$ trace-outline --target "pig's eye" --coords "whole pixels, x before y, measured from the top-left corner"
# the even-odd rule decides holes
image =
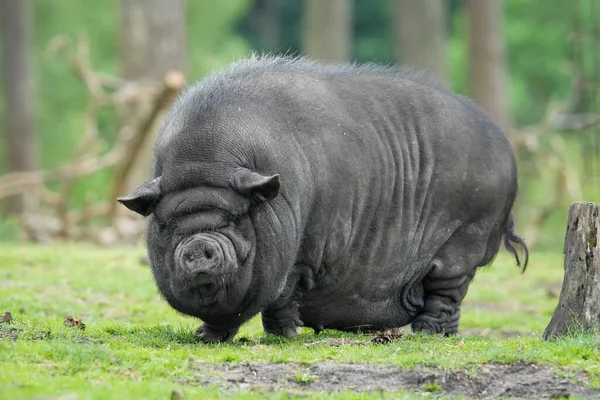
[[[156,215],[152,215],[150,216],[152,224],[150,225],[154,226],[161,232],[166,228],[168,224],[167,221],[163,221],[163,220],[155,216]]]
[[[172,219],[173,220],[168,223],[173,225],[177,232],[190,234],[194,232],[211,231],[217,230],[225,227],[229,225],[229,214],[220,209],[212,208],[205,211],[184,214]]]
[[[249,224],[251,223],[250,220],[249,214],[243,214],[241,215],[233,216],[233,217],[230,221],[230,225],[232,225],[239,229],[243,230],[248,228]]]

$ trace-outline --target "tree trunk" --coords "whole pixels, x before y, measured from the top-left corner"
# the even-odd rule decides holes
[[[123,76],[130,81],[149,81],[162,82],[166,74],[170,71],[179,71],[185,75],[187,59],[186,54],[186,25],[184,9],[182,0],[121,0],[120,4],[121,20],[121,60]],[[149,140],[142,144],[143,149],[128,180],[127,191],[131,191],[149,178],[151,163],[152,135]],[[147,113],[152,105],[148,104],[148,109],[138,110],[130,110],[126,114],[131,115],[123,122],[127,125],[140,113]]]
[[[395,0],[395,17],[396,56],[402,64],[427,70],[442,80],[446,80],[446,57],[445,53],[446,41],[446,0]]]
[[[339,62],[348,60],[351,56],[352,46],[352,3],[348,0],[305,0],[304,5],[304,49],[307,55],[314,58],[330,61]]]
[[[161,81],[169,70],[174,70],[184,73],[186,72],[186,24],[183,4],[181,0],[121,0],[121,57],[123,76],[128,79],[137,80],[151,79]]]
[[[28,0],[0,0],[0,17],[2,48],[2,76],[4,88],[5,117],[4,126],[6,161],[6,172],[32,171],[37,169],[37,156],[34,133],[34,122],[35,102],[30,41],[31,19],[29,4]],[[6,199],[5,208],[6,213],[18,215],[36,210],[38,205],[38,199],[35,193],[29,192],[27,194],[17,195]]]
[[[505,59],[505,55],[502,24],[503,17],[502,6],[502,0],[467,0],[469,19],[469,88],[471,97],[488,112],[506,133],[510,125],[507,105]]]
[[[600,334],[600,205],[587,202],[576,202],[571,205],[569,213],[564,249],[565,259],[564,263],[565,273],[559,301],[551,320],[545,331],[543,336],[545,340],[563,336],[579,331],[592,331]]]

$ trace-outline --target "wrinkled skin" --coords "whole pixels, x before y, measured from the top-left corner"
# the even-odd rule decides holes
[[[516,167],[510,143],[489,117],[471,102],[409,72],[351,66],[322,66],[301,60],[266,58],[243,61],[189,89],[174,105],[161,128],[155,146],[153,179],[119,201],[148,218],[147,248],[157,287],[172,307],[205,322],[197,331],[206,342],[231,341],[242,324],[260,312],[265,332],[292,337],[303,324],[314,329],[371,330],[403,326],[411,322],[414,331],[449,334],[457,332],[461,303],[478,266],[488,265],[498,251],[502,239],[518,259],[514,245],[527,252],[524,242],[514,234],[510,213],[517,192]]]

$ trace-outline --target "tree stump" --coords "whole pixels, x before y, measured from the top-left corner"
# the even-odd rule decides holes
[[[576,202],[570,206],[567,229],[565,237],[564,252],[565,256],[564,263],[565,274],[558,304],[546,329],[543,336],[544,340],[560,337],[576,331],[591,331],[600,334],[600,218],[600,205],[588,202]]]

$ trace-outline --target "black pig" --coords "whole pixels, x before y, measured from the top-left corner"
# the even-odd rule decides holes
[[[193,86],[178,99],[166,117],[155,144],[153,179],[119,201],[132,210],[148,217],[147,248],[157,286],[170,305],[178,311],[200,318],[204,323],[198,330],[205,342],[231,341],[241,325],[259,312],[266,332],[293,337],[299,325],[316,329],[375,330],[412,324],[413,330],[449,334],[457,332],[461,303],[478,267],[492,262],[503,239],[519,265],[518,247],[528,256],[526,244],[514,232],[511,210],[517,191],[517,169],[512,148],[499,128],[477,105],[418,73],[401,69],[351,65],[324,65],[302,59],[263,56],[239,62]]]

